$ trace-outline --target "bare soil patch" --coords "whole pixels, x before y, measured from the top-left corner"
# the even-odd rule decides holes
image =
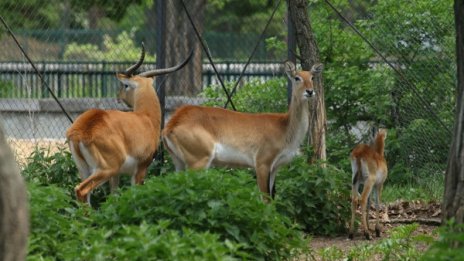
[[[427,235],[432,236],[440,223],[441,213],[441,207],[439,202],[427,202],[413,201],[409,202],[405,201],[396,201],[385,206],[381,212],[381,219],[382,231],[380,237],[375,237],[374,227],[375,225],[375,210],[371,209],[369,222],[370,220],[369,228],[373,236],[371,240],[366,240],[358,228],[358,232],[354,236],[353,240],[348,239],[348,235],[333,237],[313,237],[310,244],[316,260],[323,260],[320,256],[321,251],[329,247],[335,247],[341,250],[346,256],[352,248],[367,244],[374,244],[382,239],[389,238],[391,230],[396,227],[401,225],[415,223],[420,225],[413,235]],[[425,251],[427,247],[426,245],[417,245],[418,249]],[[378,260],[382,260],[382,257],[378,257]],[[359,218],[359,212],[357,218]]]

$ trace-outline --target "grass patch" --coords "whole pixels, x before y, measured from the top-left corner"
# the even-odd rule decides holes
[[[399,199],[408,201],[415,200],[419,200],[427,202],[434,201],[441,201],[443,197],[444,193],[444,175],[435,175],[433,176],[425,177],[416,183],[408,183],[404,185],[396,184],[390,184],[386,183],[382,195],[382,201],[386,203],[395,201]]]

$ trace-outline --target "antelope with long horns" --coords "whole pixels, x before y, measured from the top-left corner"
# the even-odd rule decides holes
[[[92,190],[109,180],[111,192],[117,188],[120,174],[131,174],[131,184],[142,184],[148,167],[152,161],[159,144],[160,135],[161,111],[159,100],[153,86],[153,77],[179,70],[188,62],[192,55],[179,65],[173,67],[148,71],[138,74],[134,72],[142,65],[145,55],[144,47],[142,42],[142,50],[140,60],[124,72],[116,75],[126,90],[133,89],[133,111],[127,112],[112,110],[91,109],[81,114],[66,132],[67,138],[72,155],[83,181],[75,189],[77,200],[86,201],[90,204],[90,197]]]

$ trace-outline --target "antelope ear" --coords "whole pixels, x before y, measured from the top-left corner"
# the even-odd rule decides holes
[[[381,128],[380,130],[379,128],[379,133],[382,133],[384,136],[384,140],[387,136],[387,129],[383,128]]]
[[[123,79],[127,79],[130,77],[122,73],[116,73],[116,78],[121,81]]]
[[[323,70],[324,67],[323,64],[319,63],[317,63],[313,65],[311,69],[311,73],[316,74],[320,74]]]
[[[286,61],[284,65],[284,68],[287,75],[287,77],[292,78],[296,75],[296,67],[294,63],[290,61]]]

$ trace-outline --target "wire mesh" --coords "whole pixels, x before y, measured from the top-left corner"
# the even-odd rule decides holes
[[[369,124],[384,125],[392,130],[387,141],[387,156],[392,169],[398,173],[425,174],[443,173],[451,137],[446,129],[452,129],[456,87],[454,43],[454,31],[452,1],[334,1],[336,6],[380,51],[405,77],[400,77],[322,1],[309,2],[310,17],[325,67],[324,80],[328,118],[329,161],[347,161],[347,150],[362,139]],[[222,107],[227,100],[183,9],[180,1],[165,1],[165,9],[161,9],[160,1],[114,1],[104,4],[93,1],[49,1],[45,3],[6,0],[0,3],[2,14],[52,89],[74,118],[87,109],[94,108],[130,110],[126,105],[117,102],[116,97],[119,85],[114,75],[138,59],[141,41],[145,43],[148,55],[140,71],[152,69],[160,65],[172,66],[184,59],[190,51],[194,49],[194,59],[186,68],[168,76],[161,87],[165,98],[166,116],[181,104],[188,103]],[[229,91],[234,85],[256,45],[256,51],[233,98],[239,111],[285,111],[287,107],[285,79],[281,77],[281,63],[286,59],[287,23],[287,6],[282,2],[265,33],[264,41],[258,41],[274,8],[278,1],[203,1],[184,1]],[[69,123],[2,26],[0,33],[0,70],[0,113],[8,139],[23,160],[36,145],[64,145],[64,135]]]
[[[183,69],[167,77],[162,86],[165,96],[166,116],[174,109],[184,103],[197,104],[204,102],[203,91],[207,86],[217,86],[218,79],[204,55],[202,50],[183,9],[180,1],[165,1],[164,22],[157,21],[160,6],[158,1],[136,1],[129,5],[124,1],[115,1],[107,5],[85,1],[51,1],[42,5],[26,2],[2,1],[0,8],[5,19],[30,57],[50,87],[74,119],[81,113],[90,108],[129,110],[127,106],[117,102],[116,97],[119,87],[115,74],[125,69],[138,59],[141,41],[145,43],[148,55],[139,72],[158,67],[157,57],[164,56],[164,66],[172,66],[185,58],[190,50],[194,49],[194,61]],[[2,27],[0,44],[7,52],[0,52],[0,109],[7,137],[22,159],[27,156],[36,145],[64,145],[65,131],[70,125],[30,65]],[[284,60],[283,52],[275,52],[267,50],[264,42],[258,42],[259,36],[268,18],[267,11],[273,9],[273,4],[262,3],[245,5],[242,9],[250,9],[251,14],[243,16],[245,22],[235,21],[232,26],[225,13],[227,8],[239,8],[239,2],[224,5],[202,1],[187,1],[187,6],[213,57],[222,79],[230,85],[238,78],[253,48],[257,43],[257,51],[242,80],[244,83],[256,78],[261,82],[280,74],[280,62]],[[266,38],[285,28],[281,20],[275,19]],[[281,18],[286,7],[282,4],[279,10]],[[162,54],[156,54],[158,46],[163,46]],[[235,10],[232,15],[236,17],[241,10]],[[260,7],[266,12],[259,14]]]
[[[346,55],[347,59],[341,59],[348,72],[343,73],[348,83],[358,82],[353,85],[340,88],[340,82],[331,78],[326,82],[326,90],[333,91],[345,90],[345,98],[351,98],[350,94],[357,94],[367,86],[371,91],[364,92],[366,96],[350,102],[330,94],[329,111],[337,114],[341,109],[355,106],[359,107],[356,114],[356,122],[363,121],[386,126],[393,131],[387,139],[387,157],[392,173],[388,179],[419,182],[424,175],[439,175],[445,172],[454,117],[456,80],[454,31],[453,8],[452,1],[380,1],[376,3],[336,3],[337,7],[343,14],[380,53],[375,52],[364,43],[349,36],[355,32],[342,20],[334,21],[328,14],[332,12],[328,5],[320,4],[312,13],[325,9],[326,13],[324,22],[328,23],[328,35],[323,36],[335,45],[341,40],[354,40],[352,44],[344,43],[346,52],[355,55]],[[338,127],[352,126],[354,122],[339,120]],[[386,58],[393,68],[387,65],[380,55]],[[354,78],[350,73],[359,73]]]

